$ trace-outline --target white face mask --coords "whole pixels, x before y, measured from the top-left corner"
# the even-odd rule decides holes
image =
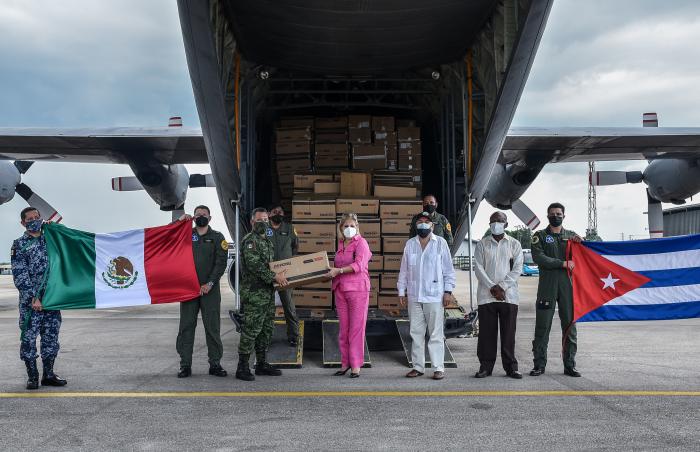
[[[357,233],[357,229],[354,227],[347,227],[343,229],[343,233],[346,238],[350,239],[354,237]]]
[[[501,223],[497,222],[495,223],[491,223],[490,226],[491,233],[494,235],[500,235],[504,234],[505,228],[505,223]]]

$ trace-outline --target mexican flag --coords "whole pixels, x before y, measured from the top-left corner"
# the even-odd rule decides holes
[[[192,248],[192,235],[191,222],[180,221],[166,226],[103,234],[96,234],[77,230],[55,223],[45,223],[43,230],[46,238],[49,266],[42,305],[46,310],[109,308],[187,301],[199,296],[200,287],[195,269]]]

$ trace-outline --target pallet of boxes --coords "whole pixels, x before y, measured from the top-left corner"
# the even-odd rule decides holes
[[[411,218],[423,208],[418,197],[421,186],[420,161],[420,131],[412,121],[396,130],[394,117],[351,116],[336,118],[315,118],[313,128],[312,158],[313,171],[301,171],[293,175],[292,223],[299,238],[299,254],[327,251],[331,267],[339,235],[338,220],[345,212],[358,214],[361,234],[367,241],[374,256],[369,265],[371,285],[370,308],[392,316],[405,316],[398,301],[397,283],[403,249],[409,233]],[[304,285],[294,290],[294,300],[299,314],[319,318],[334,316],[330,279]],[[410,143],[402,153],[402,143]]]

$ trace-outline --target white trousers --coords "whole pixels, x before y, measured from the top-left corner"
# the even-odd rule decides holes
[[[432,368],[436,371],[444,371],[444,309],[441,303],[422,303],[409,301],[408,309],[410,324],[410,333],[412,340],[412,352],[411,352],[413,368],[419,372],[425,373],[425,347],[426,329],[429,337],[428,346],[428,351],[432,365]]]

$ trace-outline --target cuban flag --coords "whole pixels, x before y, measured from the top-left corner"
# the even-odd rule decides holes
[[[613,242],[590,242],[574,243],[569,241],[567,252],[574,264],[572,275],[574,302],[574,322],[662,320],[700,317],[700,235],[685,236],[648,240]]]

